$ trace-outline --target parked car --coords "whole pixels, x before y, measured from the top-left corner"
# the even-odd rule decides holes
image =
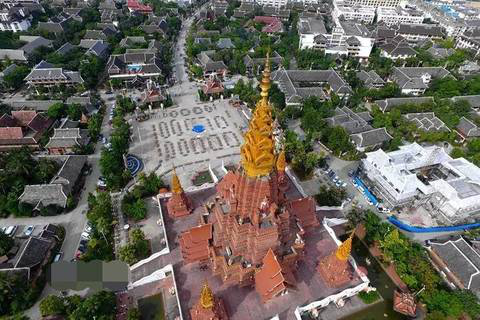
[[[53,262],[58,262],[61,258],[63,256],[63,252],[59,252],[59,253],[55,255]]]
[[[30,236],[32,233],[35,227],[32,225],[28,226],[24,229],[24,235],[26,236]]]
[[[82,231],[81,237],[84,239],[90,239],[90,233],[84,231],[83,233]]]
[[[91,227],[91,226],[87,224],[85,227],[84,231],[88,233],[91,233],[92,228]]]
[[[100,177],[97,182],[97,186],[100,188],[106,188],[107,186],[105,179],[102,177]]]
[[[17,226],[10,226],[6,228],[4,232],[7,236],[13,237],[15,233],[18,228]]]

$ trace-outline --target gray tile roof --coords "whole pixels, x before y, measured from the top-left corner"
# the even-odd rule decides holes
[[[43,262],[52,246],[53,246],[53,242],[50,240],[37,237],[30,237],[26,243],[14,267],[17,268],[32,268]]]
[[[29,55],[36,49],[43,46],[46,47],[51,47],[53,43],[53,41],[44,38],[40,36],[33,36],[29,37],[25,36],[20,36],[20,40],[27,39],[28,43],[21,47],[20,50],[24,51],[26,55]]]
[[[451,98],[452,102],[453,100],[454,102],[463,100],[468,101],[468,102],[472,108],[476,109],[480,108],[480,95],[468,95],[466,96],[455,96]]]
[[[420,129],[425,131],[434,132],[440,132],[451,131],[445,124],[442,120],[435,116],[434,112],[426,112],[424,113],[413,113],[405,114],[404,117],[408,120],[414,123]]]
[[[455,50],[450,48],[448,49],[444,48],[430,47],[430,48],[426,50],[435,58],[445,58],[455,53]]]
[[[464,117],[462,117],[459,122],[459,123],[456,128],[459,133],[463,136],[467,138],[474,137],[479,137],[480,135],[480,128],[474,123],[470,120]]]
[[[45,146],[45,148],[71,148],[75,146],[80,146],[86,143],[86,132],[78,128],[63,128],[59,129],[55,128],[54,131],[54,135],[50,138],[49,142]]]
[[[56,51],[57,54],[64,55],[73,50],[77,47],[76,46],[71,44],[72,43],[67,42],[64,44],[58,49]]]
[[[223,49],[230,49],[235,48],[235,46],[230,38],[220,38],[217,42],[216,44],[218,48]]]
[[[365,148],[375,146],[383,143],[392,139],[391,135],[387,132],[385,128],[372,129],[372,130],[359,133],[350,135],[351,138],[354,142],[358,148]]]
[[[444,243],[430,242],[431,249],[441,258],[448,268],[462,283],[466,288],[477,292],[480,288],[480,282],[478,278],[480,277],[480,255],[462,238],[455,240],[450,240]]]
[[[63,101],[59,100],[35,100],[17,101],[13,101],[10,100],[2,102],[10,106],[13,110],[32,109],[38,111],[47,111],[50,106],[56,103],[61,102]]]
[[[22,194],[19,198],[20,202],[28,203],[37,208],[40,206],[56,205],[64,208],[66,207],[67,197],[65,193],[61,184],[45,184],[41,185],[26,185]]]
[[[316,96],[324,98],[325,94],[323,88],[327,83],[333,92],[340,95],[353,93],[350,87],[333,69],[329,70],[290,70],[280,69],[272,73],[272,80],[278,84],[281,91],[285,94],[287,103],[299,103],[301,100],[310,96]]]
[[[341,108],[335,108],[335,116],[325,119],[329,126],[340,126],[344,128],[349,134],[353,134],[366,131],[373,129],[368,122],[373,119],[369,113],[370,112],[364,112],[356,113],[346,107]]]
[[[416,105],[428,103],[434,103],[434,98],[432,97],[404,97],[400,98],[390,98],[382,100],[376,100],[375,102],[379,107],[382,112],[390,111],[392,108],[408,104],[414,104]]]
[[[63,68],[56,68],[52,65],[42,60],[39,64],[37,64],[25,78],[24,80],[28,82],[38,82],[47,81],[49,82],[54,81],[74,83],[83,83],[83,79],[81,77],[79,72],[73,71],[63,70]]]
[[[363,70],[356,73],[357,78],[362,81],[367,88],[375,88],[380,87],[385,85],[385,82],[374,70],[366,71]]]
[[[447,76],[452,76],[449,71],[442,67],[393,67],[392,72],[391,79],[396,82],[401,89],[424,89],[428,88],[428,84],[421,78],[425,76],[433,79],[439,79],[443,78]]]
[[[66,194],[69,194],[73,189],[75,183],[76,183],[87,160],[87,156],[83,155],[69,155],[65,161],[59,171],[50,183],[53,184],[59,184],[63,185],[63,189]],[[72,135],[74,132],[65,132],[72,129],[61,129],[59,130],[66,130],[62,132],[65,136]],[[83,138],[78,131],[79,140]]]
[[[442,37],[445,35],[444,31],[442,27],[430,24],[400,24],[400,25],[397,32],[399,34],[405,34],[418,35],[434,37]]]

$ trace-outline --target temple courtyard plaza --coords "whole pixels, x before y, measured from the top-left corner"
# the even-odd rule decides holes
[[[154,171],[158,174],[162,174],[171,170],[174,165],[184,187],[190,187],[192,179],[197,172],[207,170],[210,163],[212,169],[222,166],[222,161],[227,165],[234,163],[238,163],[240,146],[243,141],[243,131],[248,127],[248,121],[240,109],[237,109],[229,104],[227,99],[202,104],[194,103],[168,108],[163,110],[159,109],[153,111],[150,118],[146,121],[133,123],[133,141],[130,147],[130,153],[134,154],[141,158],[144,164],[144,172],[150,172]],[[193,132],[194,126],[203,126],[204,131],[200,133]]]
[[[234,320],[257,320],[270,319],[278,314],[281,320],[295,319],[294,312],[297,306],[301,306],[324,298],[335,293],[342,291],[347,287],[352,287],[361,283],[359,276],[355,273],[354,279],[344,287],[336,289],[327,287],[316,270],[318,260],[330,254],[337,246],[322,225],[306,237],[305,259],[299,263],[299,269],[294,273],[297,287],[295,291],[289,290],[288,294],[278,297],[264,305],[254,287],[240,288],[236,286],[224,287],[220,278],[212,275],[211,269],[200,270],[198,263],[185,264],[183,260],[178,242],[178,234],[197,225],[205,209],[202,205],[215,194],[215,188],[208,189],[188,194],[193,203],[195,209],[193,214],[173,221],[167,214],[166,202],[162,200],[162,209],[171,253],[159,257],[150,263],[136,269],[131,274],[131,282],[136,281],[169,264],[173,264],[184,319],[190,319],[189,309],[198,301],[203,284],[206,279],[215,296],[220,297],[224,300],[229,317]],[[348,309],[337,309],[336,314],[340,317],[350,310],[362,308],[360,300],[355,298],[350,298],[347,302]],[[290,182],[291,186],[287,194],[287,198],[294,199],[302,197]],[[316,212],[320,222],[325,216],[324,212]]]

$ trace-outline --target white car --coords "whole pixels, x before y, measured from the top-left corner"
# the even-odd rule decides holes
[[[32,234],[35,227],[32,225],[28,226],[24,229],[24,235],[26,236],[30,236]]]
[[[15,233],[18,227],[16,226],[10,226],[6,228],[4,232],[6,235],[12,237]]]
[[[89,227],[88,223],[85,227],[84,231],[88,233],[90,233],[92,229],[90,225]]]
[[[107,185],[106,182],[104,178],[100,177],[97,183],[97,186],[100,187],[104,188],[108,186]]]
[[[90,233],[86,232],[82,232],[81,237],[85,239],[90,239]]]

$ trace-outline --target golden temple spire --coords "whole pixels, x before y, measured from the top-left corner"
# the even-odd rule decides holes
[[[352,243],[353,237],[355,233],[355,228],[350,235],[338,248],[336,252],[336,256],[339,260],[344,261],[348,260],[348,258],[350,255],[352,247]]]
[[[180,194],[184,192],[179,179],[176,173],[175,167],[174,169],[173,167],[173,171],[171,187],[173,193]]]
[[[250,122],[249,128],[244,137],[245,141],[241,148],[242,165],[247,176],[252,177],[256,177],[269,175],[275,166],[274,144],[272,123],[273,123],[271,106],[268,100],[268,94],[270,87],[270,62],[268,53],[262,79],[260,83],[261,91],[261,100],[257,102],[256,107]]]
[[[205,281],[205,285],[204,283],[201,293],[200,300],[200,305],[205,309],[210,309],[213,307],[214,303],[214,297],[212,291],[208,285],[207,281]]]
[[[284,172],[286,168],[286,162],[285,153],[283,149],[278,155],[277,159],[276,164],[277,171]]]

